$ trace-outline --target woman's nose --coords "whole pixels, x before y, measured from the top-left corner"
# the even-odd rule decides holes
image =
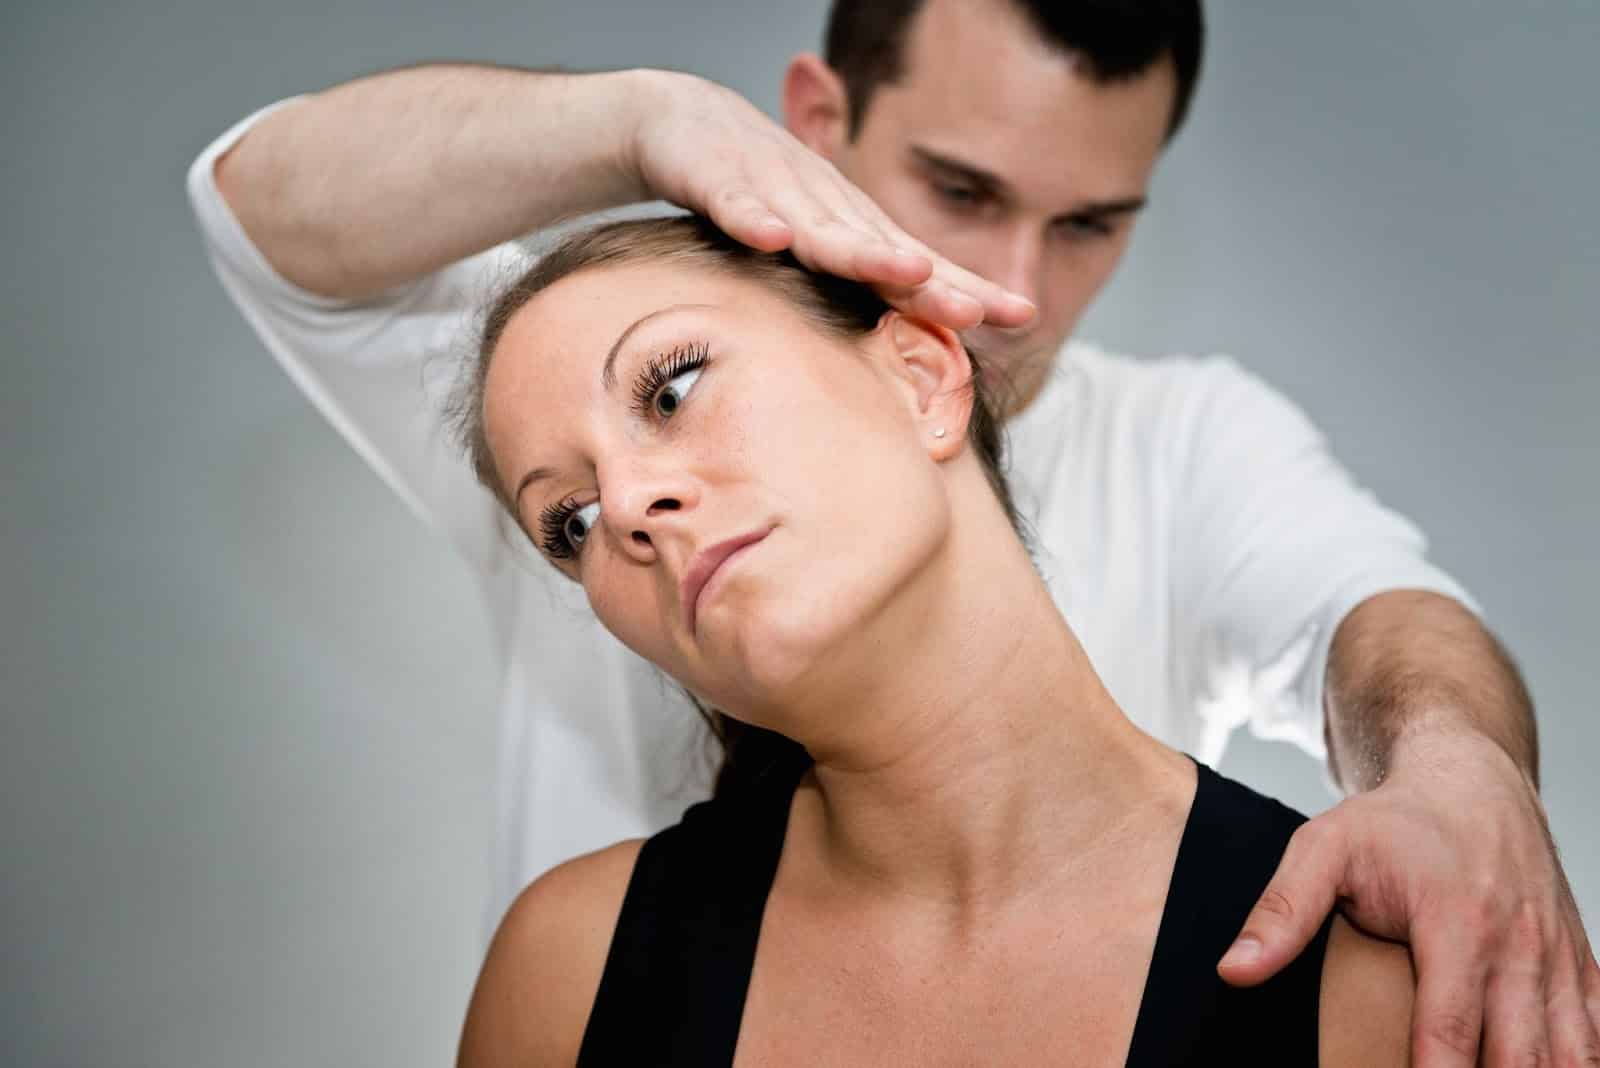
[[[698,493],[682,473],[661,471],[655,472],[636,469],[619,473],[607,483],[601,482],[602,521],[625,553],[642,562],[653,562],[665,538],[685,523],[698,498]]]

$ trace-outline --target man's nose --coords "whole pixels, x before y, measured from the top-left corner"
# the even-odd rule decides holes
[[[987,275],[990,280],[1030,300],[1037,306],[1041,306],[1044,243],[1041,235],[1029,228],[1018,227],[1007,235],[995,251]]]

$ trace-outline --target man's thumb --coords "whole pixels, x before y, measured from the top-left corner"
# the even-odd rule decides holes
[[[1339,877],[1346,864],[1340,838],[1310,821],[1293,835],[1275,874],[1247,918],[1238,936],[1218,965],[1219,976],[1234,986],[1252,986],[1267,980],[1294,959],[1313,938],[1333,906],[1339,891]]]

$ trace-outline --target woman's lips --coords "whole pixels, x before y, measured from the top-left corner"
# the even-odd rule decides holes
[[[771,532],[772,526],[725,540],[708,547],[694,556],[681,582],[680,596],[685,612],[686,625],[692,635],[695,631],[697,620],[699,599],[707,585],[720,568],[736,553],[764,539]]]

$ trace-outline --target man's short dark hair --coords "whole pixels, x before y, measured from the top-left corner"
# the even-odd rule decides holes
[[[1134,78],[1151,68],[1163,55],[1171,55],[1176,70],[1177,89],[1166,137],[1174,136],[1185,119],[1199,74],[1204,32],[1201,0],[1006,0],[1026,15],[1044,40],[1082,59],[1091,78],[1104,84]],[[849,96],[849,137],[856,137],[874,92],[881,86],[895,83],[904,73],[904,51],[909,28],[924,0],[835,0],[827,24],[824,59],[843,79]]]

